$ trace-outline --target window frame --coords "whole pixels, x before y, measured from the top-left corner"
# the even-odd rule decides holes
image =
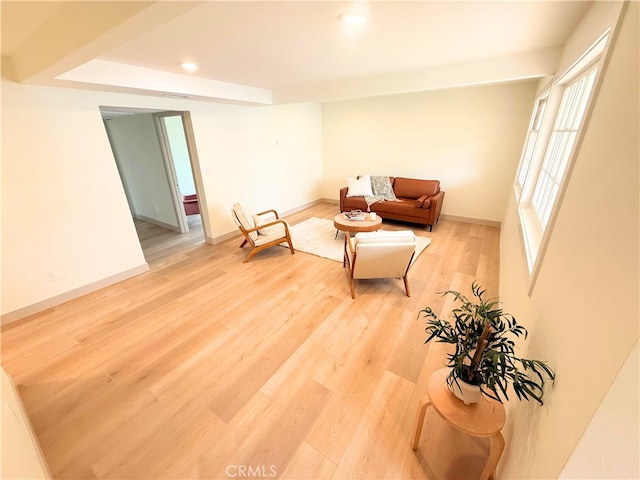
[[[542,127],[546,125],[544,119],[549,107],[550,87],[540,94],[536,99],[522,153],[520,163],[517,170],[514,183],[514,188],[517,202],[522,196],[530,174],[538,168],[534,165],[536,158],[536,152],[540,145],[543,133]],[[536,139],[532,141],[532,134],[536,132]],[[537,124],[539,119],[540,125]]]
[[[557,201],[558,194],[549,193],[550,190],[559,189],[570,169],[568,165],[576,145],[579,132],[583,126],[586,115],[586,109],[594,91],[595,81],[599,71],[598,64],[591,64],[564,85],[560,102],[539,168],[536,181],[533,185],[530,202],[544,231],[547,228],[552,207]]]
[[[528,295],[532,293],[553,229],[575,161],[580,149],[582,142],[600,86],[605,63],[611,42],[611,28],[609,28],[568,68],[553,81],[552,85],[536,98],[524,143],[520,161],[514,180],[514,191],[522,246],[524,254],[525,270],[528,276]],[[542,225],[532,204],[533,194],[541,172],[555,126],[565,90],[589,75],[593,69],[597,69],[576,134],[568,155],[555,198],[551,204],[550,211],[546,225]],[[536,122],[543,101],[545,108],[540,116],[541,125]],[[537,131],[535,145],[530,145],[532,133]]]

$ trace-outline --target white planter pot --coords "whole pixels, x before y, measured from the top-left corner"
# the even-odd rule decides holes
[[[453,381],[449,387],[452,393],[466,405],[468,405],[479,402],[481,398],[481,391],[479,386],[469,384],[465,382],[458,378],[457,381]]]

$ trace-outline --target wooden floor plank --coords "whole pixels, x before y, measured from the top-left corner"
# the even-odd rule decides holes
[[[340,479],[348,478],[353,479],[375,479],[380,478],[381,472],[385,472],[393,460],[394,448],[401,434],[401,427],[414,384],[388,371],[385,371],[365,410],[362,418],[342,458],[333,474],[333,478]]]
[[[351,357],[341,375],[336,375],[328,386],[338,393],[330,403],[306,440],[325,456],[335,463],[339,463],[361,419],[365,409],[385,371],[389,356],[396,346],[403,329],[401,317],[383,313],[379,318],[370,318],[366,334],[359,343],[351,347]]]
[[[210,408],[225,421],[229,421],[242,407],[246,401],[258,391],[266,382],[307,339],[315,330],[321,322],[319,316],[312,315],[310,311],[332,311],[339,302],[335,297],[316,297],[307,301],[307,305],[300,305],[296,310],[300,312],[300,319],[291,314],[288,319],[284,319],[282,324],[289,332],[279,332],[274,328],[274,337],[259,341],[266,351],[244,367],[227,372],[224,385],[220,385],[209,404]]]
[[[229,472],[236,474],[235,468],[245,464],[247,458],[260,447],[265,447],[264,440],[271,430],[273,424],[286,413],[286,407],[278,404],[258,391],[224,429],[218,430],[218,439],[208,445],[206,449],[198,452],[192,452],[189,456],[195,463],[199,464],[199,478],[227,478]]]
[[[336,467],[336,465],[307,443],[302,442],[282,473],[280,478],[313,480],[318,479],[327,479],[331,478]]]
[[[275,420],[269,428],[264,430],[265,434],[262,440],[248,456],[242,459],[242,464],[259,466],[264,470],[272,467],[276,474],[273,478],[279,478],[296,452],[299,446],[304,440],[308,432],[317,421],[332,395],[332,392],[316,382],[310,379],[303,385],[285,408],[281,416]]]

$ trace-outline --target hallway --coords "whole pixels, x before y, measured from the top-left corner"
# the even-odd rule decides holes
[[[205,243],[204,234],[201,217],[200,215],[191,215],[187,217],[189,229],[188,233],[182,234],[143,220],[134,219],[136,229],[144,254],[146,260],[152,270],[159,265],[163,265],[172,257],[192,249],[197,246]]]

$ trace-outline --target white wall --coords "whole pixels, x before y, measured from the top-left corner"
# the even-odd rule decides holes
[[[2,313],[11,312],[111,276],[146,265],[137,237],[97,104],[90,96],[69,90],[39,87],[27,87],[5,82],[2,86],[2,190]],[[54,270],[57,280],[49,281],[47,270]]]
[[[210,238],[237,231],[230,217],[231,205],[239,200],[254,210],[272,208],[286,211],[319,199],[322,168],[320,107],[316,103],[268,107],[245,107],[132,95],[21,85],[3,81],[2,86],[2,235],[2,305],[3,321],[10,317],[5,314],[18,312],[79,288],[143,267],[145,263],[99,110],[99,105],[181,111],[190,111],[198,156],[202,164],[205,211],[212,225]],[[49,282],[45,270],[56,269],[58,280]]]
[[[179,225],[171,193],[170,186],[156,128],[152,114],[136,114],[114,117],[110,120],[105,121],[105,125],[109,132],[109,137],[120,172],[125,177],[132,209],[134,215],[156,220],[164,224],[175,227],[179,230]]]
[[[510,195],[501,235],[500,296],[506,308],[530,329],[529,357],[547,360],[557,373],[556,385],[543,407],[515,401],[509,404],[505,429],[507,447],[498,471],[499,477],[541,479],[557,478],[639,337],[639,217],[639,83],[638,2],[630,2],[586,130],[533,292],[528,297],[523,253],[514,198]],[[583,25],[591,25],[591,42],[586,39],[587,29],[578,27],[581,43],[586,47],[602,32],[604,24],[612,16],[603,14],[600,3],[583,19]],[[638,403],[625,405],[620,413],[631,422],[637,419]],[[617,438],[615,442],[637,441],[637,423],[634,438]],[[638,377],[627,389],[638,391]],[[593,471],[592,478],[596,478],[602,473]],[[571,45],[579,41],[573,37]],[[608,4],[613,10],[617,4]]]
[[[180,115],[175,116],[161,117],[164,123],[175,169],[179,188],[182,195],[196,194],[196,190],[189,157],[182,118]]]
[[[636,479],[640,478],[640,442],[638,436],[638,428],[640,423],[638,379],[640,375],[639,360],[640,353],[638,341],[624,363],[624,365],[592,419],[588,427],[559,477],[561,479]]]
[[[503,220],[504,209],[518,162],[536,88],[536,80],[506,84],[471,87],[380,97],[326,104],[322,105],[323,147],[324,166],[322,194],[325,198],[338,199],[340,188],[346,185],[346,177],[362,174],[401,176],[440,180],[442,189],[446,191],[442,212],[446,214],[495,221]]]
[[[213,115],[206,103],[190,109],[207,200],[207,207],[212,226],[211,237],[216,237],[237,229],[231,218],[231,206],[238,201],[251,213],[273,208],[283,213],[319,199],[322,176],[322,157],[320,109],[319,104],[301,104],[266,107],[247,107],[243,108],[219,106],[220,111]]]

